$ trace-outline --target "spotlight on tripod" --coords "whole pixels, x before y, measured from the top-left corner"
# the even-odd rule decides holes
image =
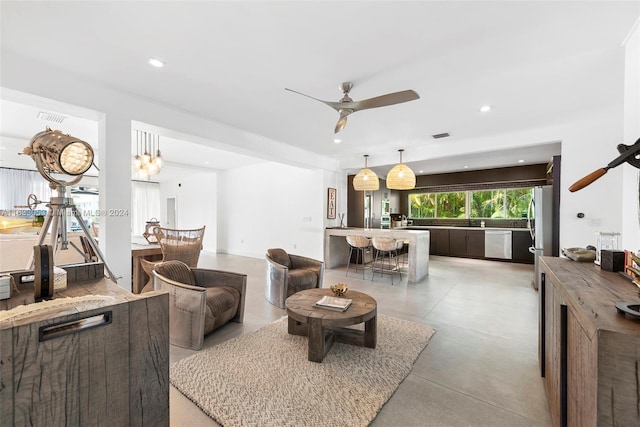
[[[49,182],[49,186],[57,191],[58,196],[50,198],[47,212],[37,245],[42,245],[51,225],[51,245],[55,258],[60,249],[67,250],[69,243],[67,236],[67,209],[69,209],[78,222],[91,247],[104,266],[109,278],[116,283],[116,277],[107,265],[105,258],[71,198],[65,197],[66,187],[79,183],[85,172],[93,165],[94,153],[92,148],[88,143],[57,130],[52,131],[48,126],[45,131],[37,133],[31,140],[28,146],[24,148],[23,153],[32,157],[40,174]],[[66,174],[74,177],[69,181],[53,178],[52,173]],[[40,201],[30,196],[29,201],[29,206],[32,210]],[[26,267],[29,271],[34,268],[34,260],[32,255]]]

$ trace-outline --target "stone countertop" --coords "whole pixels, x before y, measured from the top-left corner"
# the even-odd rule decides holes
[[[409,225],[411,226],[397,227],[392,227],[392,229],[422,230],[435,229],[451,229],[474,230],[480,230],[503,231],[529,231],[529,228],[520,228],[498,227],[460,226],[425,226]]]
[[[427,228],[411,228],[407,227],[395,228],[366,228],[348,227],[344,228],[338,227],[336,228],[328,227],[324,230],[326,235],[339,236],[345,236],[351,234],[355,234],[364,235],[368,237],[379,236],[383,236],[394,237],[395,234],[400,238],[409,235],[418,235],[427,234]]]

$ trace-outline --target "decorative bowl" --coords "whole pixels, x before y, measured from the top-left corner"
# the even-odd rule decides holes
[[[345,284],[337,283],[339,284],[331,285],[330,288],[336,297],[340,297],[344,295],[347,291],[349,287]]]

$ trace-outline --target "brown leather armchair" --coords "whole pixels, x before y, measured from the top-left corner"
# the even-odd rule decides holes
[[[160,263],[156,265],[153,271],[154,279],[154,290],[169,290],[169,342],[174,345],[191,349],[198,350],[202,348],[205,335],[230,321],[243,323],[247,276],[243,274],[217,270],[190,268],[184,262],[172,260]]]
[[[323,278],[325,266],[324,262],[310,258],[297,255],[289,254],[284,250],[279,248],[267,249],[266,257],[267,265],[265,295],[266,299],[272,304],[280,308],[285,308],[285,299],[297,292],[302,290],[322,287]]]

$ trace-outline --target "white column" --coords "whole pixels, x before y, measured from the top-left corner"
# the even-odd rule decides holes
[[[115,113],[109,113],[99,121],[99,161],[100,211],[105,214],[100,217],[100,245],[109,266],[115,275],[120,277],[117,282],[120,287],[131,291],[131,139],[131,120]]]
[[[624,112],[624,143],[630,145],[640,138],[640,17],[623,43],[625,50]],[[622,234],[622,248],[635,251],[640,251],[640,210],[639,203],[640,193],[639,188],[640,170],[625,163],[623,167],[623,173]]]

